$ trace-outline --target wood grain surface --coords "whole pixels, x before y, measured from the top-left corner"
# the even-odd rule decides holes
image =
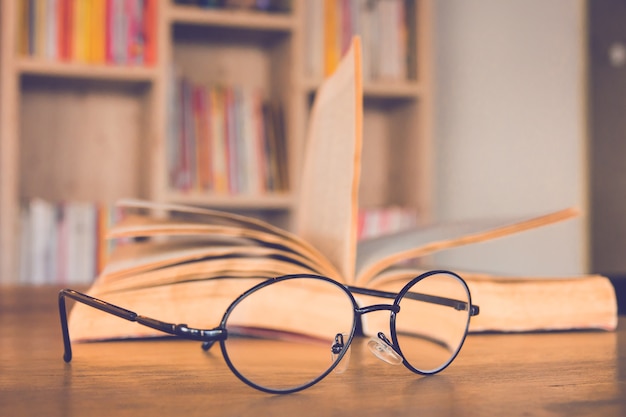
[[[392,366],[378,360],[366,350],[364,339],[353,345],[349,368],[342,374],[332,374],[313,387],[299,393],[287,395],[272,395],[259,392],[245,385],[229,371],[218,348],[207,355],[196,342],[163,340],[74,344],[74,359],[69,365],[62,361],[63,349],[56,303],[56,287],[0,287],[0,416],[217,416],[270,415],[283,416],[379,416],[513,416],[594,415],[606,417],[626,415],[626,326],[620,325],[617,332],[576,332],[510,335],[502,334],[470,335],[458,358],[448,369],[436,376],[421,377],[411,373],[402,366]]]

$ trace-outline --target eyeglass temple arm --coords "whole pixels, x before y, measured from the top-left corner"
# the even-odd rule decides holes
[[[408,291],[404,296],[411,299],[444,306],[448,306],[461,311],[467,310],[467,303],[463,301],[437,296],[413,292]],[[352,286],[346,286],[350,291],[354,293],[390,299],[395,299],[398,295],[397,293]],[[475,316],[479,314],[479,306],[471,305],[469,307],[470,316]]]
[[[201,329],[191,328],[184,324],[174,324],[161,321],[140,315],[131,311],[71,289],[64,289],[59,292],[58,302],[59,304],[59,310],[64,346],[64,357],[65,362],[71,362],[72,356],[71,341],[69,335],[65,298],[68,297],[74,300],[129,321],[132,321],[157,330],[186,339],[201,341],[212,344],[213,342],[226,339],[226,332],[222,329]]]

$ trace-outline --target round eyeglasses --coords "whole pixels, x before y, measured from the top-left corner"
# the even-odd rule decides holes
[[[264,281],[247,290],[232,302],[224,314],[218,327],[211,329],[194,329],[184,325],[161,322],[72,290],[62,290],[59,295],[59,304],[65,348],[64,359],[69,362],[72,356],[67,321],[65,296],[125,319],[184,338],[203,341],[203,348],[207,350],[218,341],[227,365],[236,376],[251,387],[270,393],[292,393],[314,385],[334,370],[343,371],[349,358],[350,345],[358,329],[371,336],[367,346],[377,357],[391,364],[402,364],[413,372],[426,375],[436,373],[446,368],[455,358],[463,345],[468,329],[470,317],[478,314],[479,308],[471,304],[470,291],[462,278],[451,271],[430,271],[419,276],[404,285],[391,283],[382,289],[370,289],[343,285],[329,278],[316,275],[288,275]],[[378,311],[389,311],[390,317],[382,321],[363,315]],[[392,303],[379,303],[384,299],[394,300]]]

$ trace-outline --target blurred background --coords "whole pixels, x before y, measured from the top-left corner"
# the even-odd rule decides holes
[[[626,170],[625,166],[626,90],[626,3],[622,0],[409,0],[405,2],[363,0],[364,9],[390,13],[389,4],[402,4],[404,36],[408,36],[408,68],[367,68],[365,91],[366,141],[369,145],[361,195],[364,208],[403,207],[420,220],[454,220],[478,217],[507,217],[539,214],[572,206],[582,211],[580,218],[500,240],[448,251],[435,257],[436,263],[452,268],[518,275],[569,275],[594,272],[610,275],[619,288],[626,271]],[[311,68],[320,39],[313,43],[310,28],[318,24],[321,1],[153,1],[157,8],[137,11],[148,23],[138,45],[126,49],[135,61],[120,64],[113,55],[73,57],[53,57],[55,48],[42,46],[61,26],[45,25],[45,12],[31,13],[38,1],[2,1],[0,88],[0,223],[2,282],[21,282],[18,271],[30,262],[21,256],[32,242],[23,243],[25,210],[38,198],[53,201],[52,208],[41,203],[36,210],[59,214],[62,200],[94,201],[102,198],[107,204],[122,196],[155,198],[255,214],[279,225],[289,225],[288,214],[297,206],[294,191],[306,117],[325,68]],[[171,100],[171,88],[212,88],[219,84],[232,94],[252,97],[246,88],[264,87],[265,124],[274,126],[275,152],[268,157],[276,175],[251,190],[194,184],[189,172],[172,172],[172,156],[182,152],[169,136],[180,137],[172,111],[183,104]],[[107,5],[116,2],[60,0],[49,4]],[[100,39],[107,30],[90,32],[86,23],[84,39]],[[228,9],[262,9],[232,16]],[[100,16],[95,8],[91,11],[83,16]],[[85,268],[98,268],[98,259]],[[82,215],[94,222],[98,215]],[[278,101],[283,110],[271,107]]]

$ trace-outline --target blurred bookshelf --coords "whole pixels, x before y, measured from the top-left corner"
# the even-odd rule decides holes
[[[364,141],[360,199],[364,212],[377,212],[387,207],[404,207],[417,218],[413,223],[429,220],[432,213],[432,0],[218,1],[124,0],[22,0],[1,2],[0,9],[0,253],[0,283],[41,283],[38,279],[20,276],[26,250],[23,219],[34,202],[45,202],[54,213],[73,203],[108,208],[119,198],[134,197],[194,205],[251,214],[289,229],[292,215],[298,208],[298,168],[303,152],[307,121],[316,89],[340,57],[348,39],[355,33],[362,37],[364,64]],[[93,275],[80,282],[92,280],[106,255],[94,254]],[[219,136],[227,152],[220,156],[215,147]],[[93,247],[102,249],[100,233]],[[227,171],[227,181],[215,180]],[[54,223],[60,216],[43,216]]]

